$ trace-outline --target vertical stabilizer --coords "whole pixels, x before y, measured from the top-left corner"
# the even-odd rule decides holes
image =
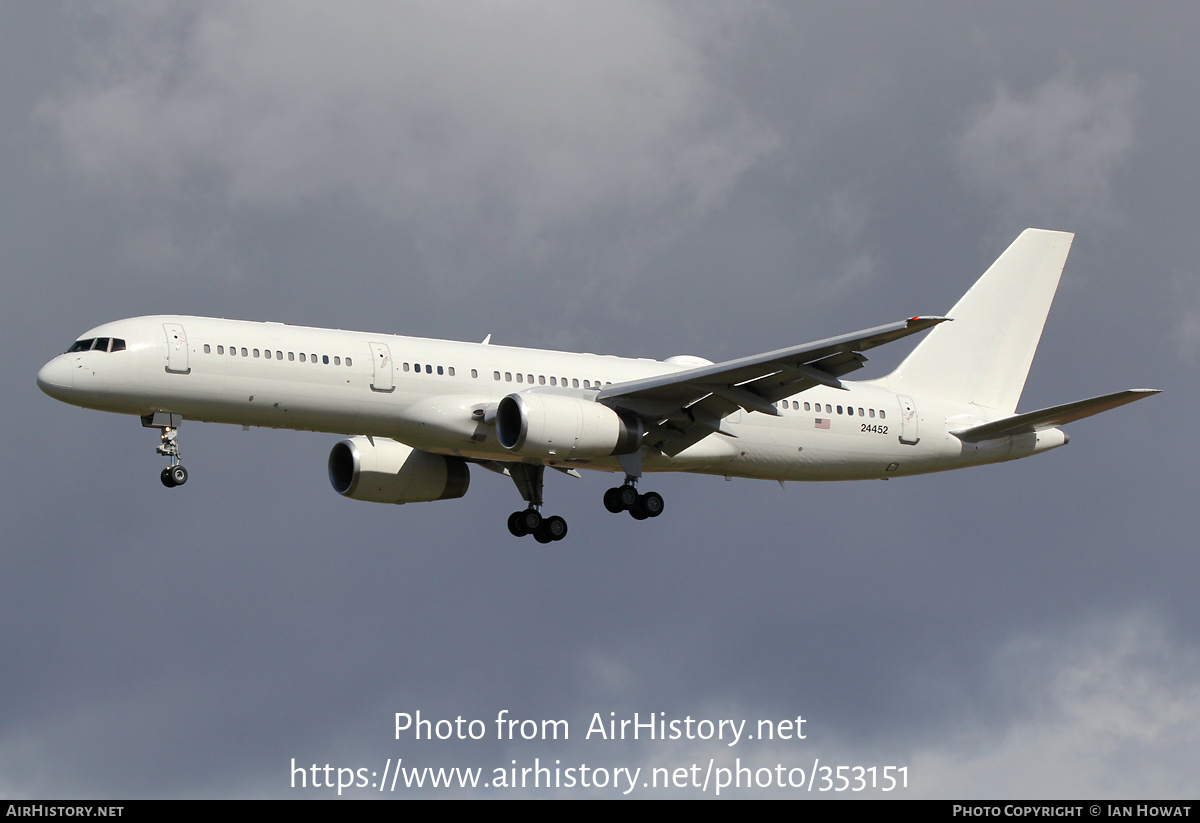
[[[954,321],[938,325],[886,380],[892,389],[903,394],[928,394],[975,405],[1005,416],[1015,412],[1074,234],[1029,228],[1022,233],[946,315]]]

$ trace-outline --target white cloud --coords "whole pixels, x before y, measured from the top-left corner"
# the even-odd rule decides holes
[[[704,55],[724,29],[710,14],[681,22],[675,9],[648,2],[559,3],[530,1],[499,4],[419,3],[170,4],[106,7],[85,39],[91,55],[76,83],[40,102],[36,115],[65,164],[100,186],[158,196],[188,197],[198,186],[215,187],[230,203],[255,208],[289,208],[348,198],[386,220],[402,223],[440,240],[483,229],[511,235],[514,245],[534,240],[552,228],[600,218],[673,221],[705,212],[720,203],[740,174],[773,148],[776,139],[719,89]]]
[[[715,768],[732,769],[737,762],[765,781],[777,765],[808,770],[815,761],[820,764],[814,790],[772,786],[729,787],[726,796],[954,798],[1182,798],[1194,795],[1200,748],[1200,653],[1170,637],[1158,620],[1130,613],[1117,618],[1099,620],[1075,630],[1016,638],[994,652],[982,686],[948,684],[955,693],[976,692],[963,710],[954,710],[938,725],[902,735],[880,725],[872,743],[855,742],[800,703],[793,708],[807,718],[806,740],[772,741],[743,740],[731,748],[727,740],[596,744],[575,742],[579,755],[599,763],[598,752],[623,765],[641,768],[644,779],[657,766],[673,770],[698,764],[703,776],[711,758]],[[881,780],[883,766],[907,767],[908,789],[820,792],[821,787],[855,785],[838,779],[837,766],[853,782],[853,767],[877,767],[875,776]],[[785,719],[776,712],[749,709],[737,701],[717,701],[690,713],[698,719],[746,718],[745,733],[755,735],[757,719]],[[697,797],[697,788],[681,788],[669,793]],[[662,788],[646,796],[663,796]]]
[[[1073,225],[1082,219],[1109,218],[1113,207],[1112,191],[1114,178],[1134,143],[1134,101],[1138,83],[1132,75],[1109,73],[1092,86],[1076,81],[1069,72],[1052,79],[1025,96],[1017,96],[1001,85],[991,103],[977,109],[956,142],[956,164],[966,182],[1003,210],[1030,223]]]
[[[1156,621],[1141,616],[1126,616],[1119,620],[1103,621],[1067,636],[1015,640],[995,656],[993,670],[995,687],[1020,710],[1020,716],[1006,725],[982,724],[945,735],[941,741],[911,755],[911,772],[922,796],[978,798],[991,797],[1189,797],[1194,795],[1200,736],[1200,657],[1194,649],[1179,647]]]
[[[1181,316],[1174,327],[1174,336],[1180,357],[1187,361],[1194,361],[1200,352],[1200,282],[1193,273],[1177,272],[1175,279],[1175,289],[1178,296],[1177,305],[1181,307]]]
[[[819,219],[827,224],[832,235],[842,242],[841,261],[832,278],[825,283],[821,295],[823,299],[828,301],[841,299],[855,293],[857,289],[876,278],[882,266],[877,256],[866,248],[870,243],[868,231],[871,215],[866,203],[845,190],[836,190],[829,199],[826,213],[820,214]]]

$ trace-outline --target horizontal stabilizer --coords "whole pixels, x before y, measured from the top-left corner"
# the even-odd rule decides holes
[[[1160,392],[1154,389],[1133,389],[1021,414],[952,433],[964,442],[975,442],[1052,428],[1124,405]]]

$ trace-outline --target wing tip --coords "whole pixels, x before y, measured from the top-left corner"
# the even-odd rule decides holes
[[[914,316],[905,321],[907,326],[910,328],[914,326],[927,327],[937,325],[944,322],[952,321],[953,318],[942,316]]]

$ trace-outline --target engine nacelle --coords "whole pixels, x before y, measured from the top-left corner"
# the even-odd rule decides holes
[[[388,438],[355,436],[336,443],[329,456],[328,465],[329,477],[335,491],[344,496],[357,500],[398,504],[460,498],[466,493],[469,485],[469,470],[464,460],[420,451]]]
[[[544,459],[599,458],[636,452],[640,447],[643,431],[640,419],[634,415],[624,415],[600,403],[580,398],[535,392],[510,394],[499,401],[495,419],[498,441],[507,449],[520,454]]]

